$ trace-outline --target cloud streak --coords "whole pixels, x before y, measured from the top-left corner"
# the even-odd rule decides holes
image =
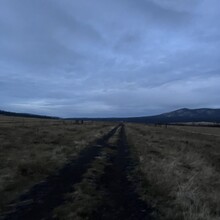
[[[1,108],[6,110],[72,117],[134,116],[154,114],[182,107],[220,107],[219,88],[220,33],[219,26],[220,16],[218,10],[220,4],[218,0],[183,0],[139,0],[135,1],[129,0],[116,1],[96,0],[89,2],[85,0],[80,1],[62,0],[35,0],[31,1],[25,0],[3,0],[0,4],[0,92]]]

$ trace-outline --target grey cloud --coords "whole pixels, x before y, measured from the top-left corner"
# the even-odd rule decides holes
[[[169,26],[174,28],[178,28],[178,26],[187,25],[187,21],[188,22],[192,19],[192,15],[190,12],[182,10],[174,10],[177,8],[173,7],[163,7],[166,6],[171,6],[175,4],[164,4],[164,1],[141,0],[140,0],[138,0],[137,8],[139,12],[140,12],[144,15],[145,21],[145,22],[149,24],[149,28],[155,25],[165,25],[165,27],[161,26],[161,28],[166,28],[166,30]],[[133,1],[133,5],[135,8],[135,3]]]
[[[41,72],[43,68],[54,66],[58,64],[62,65],[72,63],[72,65],[84,58],[85,55],[81,54],[80,48],[78,48],[78,45],[89,44],[87,43],[94,44],[95,42],[101,41],[101,36],[90,26],[74,18],[74,15],[70,15],[57,6],[55,1],[30,1],[25,0],[21,1],[10,1],[6,7],[9,14],[4,15],[9,17],[8,31],[4,30],[3,38],[2,51],[1,56],[3,60],[9,60],[13,62],[13,64],[19,63],[26,67],[30,65],[36,68],[39,67]],[[3,6],[1,10],[6,10]]]
[[[159,5],[164,8],[169,9],[176,11],[185,12],[191,12],[195,10],[200,3],[202,1],[198,0],[151,0],[155,3]]]
[[[25,111],[53,115],[68,116],[129,116],[153,114],[182,107],[220,107],[219,93],[220,47],[219,13],[218,8],[220,4],[218,0],[174,0],[124,0],[120,1],[98,0],[91,1],[51,0],[9,0],[2,0],[0,4],[0,91],[1,109],[17,111]]]

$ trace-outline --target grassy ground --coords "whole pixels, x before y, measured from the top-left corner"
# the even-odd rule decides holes
[[[152,207],[152,214],[156,219],[173,220],[220,220],[220,128],[182,127],[175,126],[161,127],[148,126],[139,124],[127,124],[125,128],[130,150],[133,156],[132,167],[127,174],[132,183],[136,186],[135,190],[147,204]],[[21,193],[54,172],[65,164],[71,159],[77,157],[78,153],[90,143],[107,133],[116,124],[106,123],[96,123],[88,122],[82,125],[76,125],[72,121],[14,118],[0,117],[0,199],[0,210],[10,201],[15,198]],[[95,158],[84,175],[82,181],[74,186],[73,192],[66,195],[66,202],[54,210],[53,214],[56,219],[89,219],[93,216],[98,216],[103,203],[108,204],[111,196],[103,183],[103,179],[112,163],[110,159],[118,155],[118,151],[119,129],[106,143],[99,156]]]
[[[66,194],[66,202],[54,210],[54,218],[63,220],[70,219],[83,220],[88,219],[133,219],[151,219],[151,209],[146,203],[142,201],[134,188],[133,179],[129,177],[132,176],[133,166],[127,147],[123,127],[121,127],[102,147],[101,154],[92,162],[90,167],[85,174],[82,181],[73,187],[73,192]]]
[[[47,176],[55,172],[72,158],[76,157],[79,152],[88,145],[111,129],[115,125],[109,124],[88,122],[82,125],[77,125],[71,121],[36,119],[17,118],[7,117],[0,117],[0,198],[5,198],[0,200],[0,210],[10,201],[18,196],[22,192],[29,189],[34,184],[42,180]]]
[[[132,151],[139,163],[139,166],[136,171],[136,178],[141,180],[142,185],[139,188],[139,192],[145,201],[149,202],[159,213],[155,219],[196,220],[215,220],[220,219],[220,137],[216,136],[220,132],[220,128],[210,129],[193,128],[193,133],[191,128],[183,127],[187,130],[183,130],[178,127],[164,128],[166,127],[157,127],[142,125],[129,124],[127,127],[127,134]],[[208,132],[208,135],[204,134]]]
[[[218,127],[204,127],[188,126],[173,126],[174,128],[182,130],[193,133],[197,133],[210,135],[219,136],[220,138],[220,128]]]
[[[105,190],[101,183],[101,179],[104,173],[106,168],[109,164],[109,157],[117,153],[114,148],[110,148],[106,145],[103,149],[100,156],[95,159],[88,170],[85,174],[83,180],[73,188],[74,193],[68,193],[66,196],[66,202],[62,205],[54,210],[54,218],[62,220],[70,219],[69,220],[73,219],[78,220],[93,219],[93,216],[99,212],[99,208],[103,203],[105,199],[108,199],[106,195]],[[108,144],[112,146],[116,145],[119,136],[119,130],[117,130],[114,136],[108,140]]]

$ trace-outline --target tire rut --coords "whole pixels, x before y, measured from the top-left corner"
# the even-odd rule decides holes
[[[106,197],[104,200],[102,205],[97,213],[90,219],[115,220],[144,220],[144,219],[148,220],[153,219],[150,215],[152,210],[145,202],[140,199],[138,195],[135,191],[134,185],[129,181],[128,176],[129,169],[132,169],[132,161],[129,155],[124,125],[122,125],[120,130],[118,142],[116,147],[117,151],[116,155],[113,155],[110,159],[111,164],[106,167],[104,175],[102,177],[101,183],[106,191]]]
[[[65,201],[64,195],[69,192],[73,191],[73,186],[81,181],[83,177],[83,175],[88,169],[92,161],[98,156],[105,145],[110,138],[114,135],[117,130],[121,125],[118,125],[107,134],[97,141],[95,146],[88,147],[81,151],[77,159],[72,161],[66,165],[55,175],[49,176],[45,181],[34,186],[31,190],[26,193],[21,195],[17,200],[12,202],[9,206],[10,207],[6,215],[0,218],[6,220],[35,220],[46,219],[50,218],[53,210],[60,205]]]

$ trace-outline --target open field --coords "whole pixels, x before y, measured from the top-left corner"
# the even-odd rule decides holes
[[[220,127],[207,127],[203,126],[205,127],[199,126],[173,126],[174,128],[182,130],[188,132],[202,134],[214,136],[219,136],[220,138]]]
[[[134,189],[132,181],[130,181],[128,177],[131,170],[130,158],[127,149],[126,137],[125,136],[124,127],[119,127],[115,133],[106,143],[99,157],[97,157],[91,165],[90,169],[86,172],[82,181],[73,188],[73,192],[66,195],[68,199],[63,205],[54,210],[54,217],[61,219],[75,219],[79,220],[88,219],[133,219],[152,219],[150,215],[150,210],[148,206],[140,197]]]
[[[3,219],[30,219],[34,220],[41,219],[106,219],[151,219],[149,206],[141,199],[129,177],[129,173],[133,170],[129,151],[128,151],[124,125],[121,124],[116,126],[95,142],[93,146],[82,149],[76,158],[63,166],[56,175],[51,175],[42,183],[36,185],[26,193],[17,198],[12,204],[12,206],[8,206],[8,212],[3,215]],[[109,124],[108,128],[113,128]]]
[[[0,198],[5,198],[0,200],[0,210],[10,201],[18,196],[22,192],[28,189],[36,183],[42,180],[53,173],[65,164],[71,159],[75,158],[81,150],[99,138],[114,126],[111,124],[86,122],[82,125],[78,125],[73,121],[52,120],[9,117],[0,117]]]
[[[2,219],[10,219],[27,220],[51,219],[68,220],[101,219],[134,220],[138,219],[155,220],[220,220],[220,139],[219,135],[220,128],[209,128],[181,126],[149,126],[141,124],[119,124],[99,122],[86,122],[80,125],[72,121],[12,118],[2,117],[0,127],[1,150],[0,155],[0,195],[1,199]]]
[[[127,125],[127,134],[129,138],[130,146],[133,151],[133,155],[136,155],[139,165],[136,172],[136,179],[141,179],[139,187],[139,191],[143,199],[148,202],[157,209],[159,214],[156,219],[205,220],[215,220],[220,219],[220,137],[215,135],[220,133],[220,128],[173,127],[173,126],[167,128],[163,127],[157,127],[134,124]]]

